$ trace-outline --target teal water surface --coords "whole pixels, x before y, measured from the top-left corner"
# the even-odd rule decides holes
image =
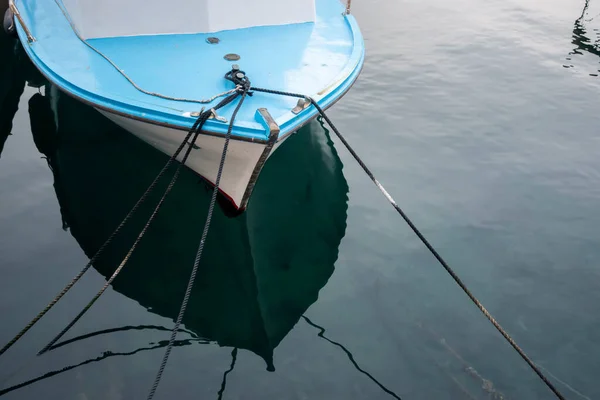
[[[354,88],[328,113],[375,174],[472,290],[568,399],[600,399],[600,318],[597,307],[600,302],[600,161],[600,76],[600,2],[579,0],[401,1],[353,1],[353,11],[365,35],[367,54],[365,70]],[[156,398],[198,399],[550,399],[554,397],[440,267],[336,139],[317,120],[279,148],[264,171],[246,215],[231,219],[219,208],[214,219],[196,286]],[[166,162],[166,157],[110,123],[91,108],[49,88],[36,89],[41,81],[13,42],[0,35],[0,345],[6,343],[79,272]],[[39,357],[34,355],[76,315],[109,278],[131,244],[157,196],[152,198],[79,284],[16,345],[0,358],[0,397],[7,399],[144,399],[155,376],[188,279],[211,192],[193,173],[185,171],[138,251],[104,295],[53,350]]]

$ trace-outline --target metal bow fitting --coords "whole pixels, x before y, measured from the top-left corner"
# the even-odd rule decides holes
[[[35,42],[35,38],[31,33],[29,29],[25,23],[13,0],[9,0],[9,7],[12,12],[18,20],[20,24],[25,32],[29,43]]]

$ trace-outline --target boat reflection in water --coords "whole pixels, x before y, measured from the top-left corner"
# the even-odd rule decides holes
[[[6,141],[11,133],[12,127],[12,121],[17,111],[20,97],[22,95],[25,85],[25,80],[24,71],[21,67],[23,63],[16,55],[15,50],[17,44],[16,40],[10,38],[0,31],[0,132],[0,157]],[[4,15],[5,6],[4,8],[0,2],[0,14]]]
[[[183,322],[184,326],[201,337],[225,346],[250,350],[264,359],[270,372],[275,369],[273,358],[274,350],[312,304],[333,273],[339,245],[345,233],[346,226],[348,185],[342,173],[342,165],[326,132],[316,122],[301,130],[279,149],[262,173],[246,213],[233,218],[220,207],[215,212],[196,281]],[[130,210],[167,161],[166,156],[113,124],[89,107],[51,89],[52,96],[34,95],[30,101],[30,114],[35,140],[46,155],[53,173],[64,226],[68,229],[90,259]],[[193,172],[184,168],[170,195],[140,245],[113,284],[115,290],[139,303],[153,313],[176,320],[204,225],[212,190]],[[110,277],[129,249],[170,181],[174,167],[93,267],[106,278]]]
[[[13,124],[13,120],[17,112],[19,106],[19,102],[24,92],[26,84],[31,87],[39,88],[47,82],[43,77],[31,63],[24,52],[22,47],[18,40],[10,37],[0,30],[0,158],[8,138],[12,134]],[[0,1],[0,14],[3,15],[6,8]]]

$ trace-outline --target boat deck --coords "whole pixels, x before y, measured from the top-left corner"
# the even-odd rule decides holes
[[[134,82],[145,91],[177,98],[205,99],[232,88],[233,84],[223,78],[235,63],[245,71],[254,86],[305,94],[313,97],[324,107],[328,107],[343,95],[357,78],[364,60],[364,44],[355,20],[351,15],[343,15],[344,5],[338,0],[317,0],[317,21],[313,23],[248,28],[207,34],[163,35],[89,39],[88,43],[105,55]],[[99,108],[155,123],[188,128],[195,122],[190,112],[199,111],[202,105],[189,102],[168,100],[146,94],[136,89],[114,66],[79,39],[60,6],[56,1],[17,0],[16,4],[36,41],[24,47],[38,68],[55,84],[68,93]],[[281,135],[285,135],[312,118],[317,113],[312,107],[295,116],[291,111],[298,99],[256,93],[246,100],[235,124],[234,135],[251,140],[267,140],[265,128],[255,120],[256,109],[266,107],[281,128]],[[219,134],[226,133],[227,124],[210,119],[205,126],[205,130]],[[229,119],[235,103],[221,110],[219,114]],[[227,61],[223,56],[232,52],[240,56],[239,61]],[[218,37],[219,44],[207,43],[207,37]],[[26,35],[19,25],[19,36],[26,44]],[[218,99],[206,107],[217,104]]]

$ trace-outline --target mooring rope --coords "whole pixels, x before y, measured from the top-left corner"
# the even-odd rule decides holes
[[[41,355],[46,352],[65,334],[69,331],[82,316],[86,313],[108,288],[119,274],[127,263],[144,236],[150,226],[156,217],[158,213],[175,184],[182,170],[201,131],[204,124],[214,113],[218,109],[230,103],[240,94],[237,91],[221,101],[215,108],[202,112],[180,147],[186,144],[189,138],[190,134],[193,134],[193,138],[187,149],[181,162],[177,167],[176,171],[168,186],[147,222],[121,263],[99,292],[94,297],[68,325],[37,354]]]
[[[194,141],[200,130],[204,120],[212,115],[214,110],[217,110],[232,102],[238,95],[237,91],[221,101],[221,102],[212,109],[202,113],[196,121],[178,148],[170,158],[144,193],[125,217],[109,237],[97,251],[83,269],[65,286],[61,292],[12,339],[0,349],[0,357],[32,328],[81,278],[99,258],[108,246],[115,238],[125,225],[139,209],[141,205],[145,202],[150,193],[154,190],[159,181],[165,174],[179,155],[191,138],[195,133]],[[188,154],[192,146],[188,146],[187,152]],[[46,351],[51,345],[45,347]]]
[[[16,343],[30,329],[64,296],[81,278],[98,259],[102,255],[104,251],[125,225],[134,215],[145,201],[149,195],[154,189],[159,181],[177,158],[196,129],[200,121],[200,117],[198,119],[179,147],[170,158],[151,184],[133,207],[113,232],[92,257],[86,265],[63,289],[41,312],[36,316],[14,337],[4,346],[0,350],[0,356]]]
[[[146,399],[151,400],[154,396],[161,379],[169,357],[179,329],[182,322],[196,277],[199,265],[208,233],[217,200],[217,196],[223,171],[228,148],[235,120],[238,113],[250,89],[250,82],[243,71],[238,71],[234,73],[232,71],[226,75],[226,78],[234,81],[236,85],[241,87],[241,98],[234,111],[231,118],[225,140],[214,188],[211,199],[205,224],[191,273],[181,307],[165,353],[154,382]]]
[[[251,87],[253,91],[305,99],[311,102],[354,158],[395,209],[427,248],[465,293],[523,359],[546,385],[559,399],[564,400],[565,398],[526,354],[515,341],[499,323],[495,319],[483,305],[472,293],[445,260],[441,256],[425,237],[382,185],[350,145],[314,99],[305,95],[261,88]]]
[[[241,98],[232,115],[227,132],[214,188],[205,224],[190,277],[175,325],[171,332],[171,336],[165,353],[154,382],[147,399],[151,400],[154,396],[161,379],[185,313],[194,283],[213,215],[228,148],[235,119],[246,97],[253,91],[305,99],[312,104],[381,192],[432,254],[464,292],[553,393],[561,400],[566,399],[517,344],[514,340],[472,293],[448,264],[414,224],[374,175],[346,140],[316,101],[311,97],[295,93],[252,87],[244,72],[236,69],[227,73],[225,78],[236,83],[236,88],[218,95],[213,98],[230,94],[214,108],[202,112],[175,153],[171,157],[152,183],[133,208],[79,274],[36,317],[0,350],[0,356],[12,346],[56,304],[89,269],[126,223],[138,209],[183,149],[188,144],[187,150],[170,183],[149,219],[120,265],[103,287],[66,328],[41,350],[38,355],[48,351],[95,303],[122,270],[158,213],[166,198],[172,189],[198,137],[205,122],[214,115],[216,110],[230,103],[241,94]],[[206,102],[206,100],[200,101],[177,99],[178,100],[194,102]],[[193,136],[191,144],[187,142]]]

